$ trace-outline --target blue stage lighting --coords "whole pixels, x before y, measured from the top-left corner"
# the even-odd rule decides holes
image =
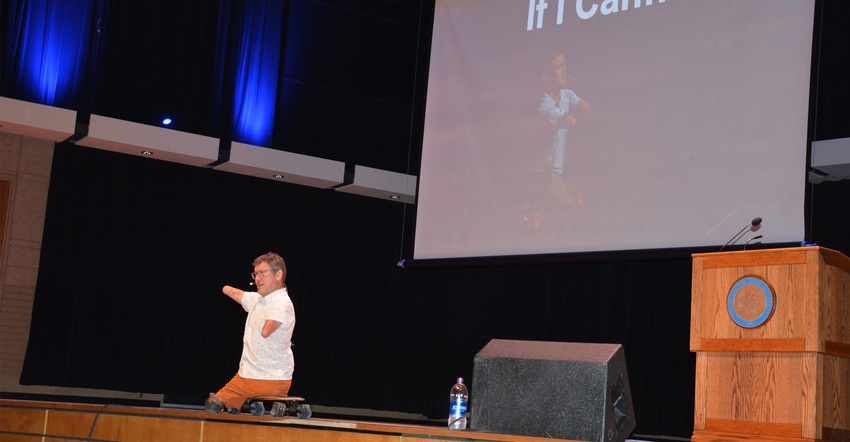
[[[236,69],[235,75],[234,106],[232,118],[234,140],[261,146],[269,146],[272,140],[277,93],[282,35],[279,24],[285,19],[283,2],[268,0],[251,0],[244,5],[244,16],[238,32],[235,57]]]
[[[15,98],[47,105],[74,109],[78,106],[88,71],[87,60],[97,58],[100,43],[98,39],[92,40],[92,30],[96,16],[99,21],[106,3],[93,0],[34,0],[13,2],[18,5],[9,7],[14,13],[3,19],[4,33],[2,55],[2,76],[4,82],[9,82],[17,90]]]

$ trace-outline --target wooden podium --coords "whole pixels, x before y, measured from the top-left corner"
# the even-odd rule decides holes
[[[690,350],[696,353],[696,379],[693,441],[732,441],[736,440],[789,441],[850,441],[850,258],[840,253],[820,246],[776,249],[693,254]]]

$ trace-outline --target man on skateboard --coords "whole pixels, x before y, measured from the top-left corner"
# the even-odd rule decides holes
[[[291,385],[294,368],[294,358],[291,348],[291,339],[295,323],[295,312],[285,284],[286,274],[285,262],[278,254],[270,252],[255,259],[253,263],[254,270],[251,274],[258,292],[248,292],[229,286],[224,286],[222,292],[241,305],[248,314],[245,325],[242,354],[237,374],[222,388],[217,393],[211,393],[205,404],[205,410],[210,413],[219,413],[226,410],[238,412],[247,399],[261,397],[287,397]]]

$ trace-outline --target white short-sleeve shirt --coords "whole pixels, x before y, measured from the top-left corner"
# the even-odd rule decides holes
[[[239,368],[239,376],[248,379],[275,380],[291,380],[294,372],[294,356],[291,349],[291,340],[295,322],[295,316],[294,307],[288,295],[288,290],[284,287],[269,294],[265,298],[256,292],[244,292],[242,299],[242,306],[248,314],[245,325],[243,340],[243,350]],[[263,338],[261,333],[264,323],[269,319],[281,322],[281,327],[267,338]]]

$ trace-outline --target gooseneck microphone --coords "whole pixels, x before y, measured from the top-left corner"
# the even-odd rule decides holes
[[[758,235],[749,239],[745,244],[743,250],[746,250],[748,245],[753,241],[763,238],[763,235]]]
[[[719,251],[723,251],[725,247],[730,246],[728,245],[733,244],[739,240],[743,235],[746,230],[760,225],[762,221],[762,217],[755,217],[751,222],[751,223],[743,228],[723,246],[721,247]]]

